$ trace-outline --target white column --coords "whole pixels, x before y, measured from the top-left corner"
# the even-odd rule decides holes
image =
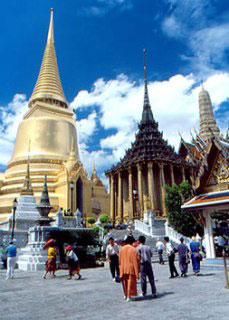
[[[216,257],[215,253],[214,240],[213,233],[212,222],[211,215],[210,217],[211,211],[203,211],[203,214],[205,218],[205,226],[204,230],[205,238],[205,242],[206,258],[211,259],[217,258]]]

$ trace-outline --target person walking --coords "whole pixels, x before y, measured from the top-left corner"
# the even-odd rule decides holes
[[[14,277],[14,272],[16,263],[16,259],[17,251],[16,246],[15,246],[13,241],[11,241],[10,240],[9,245],[6,250],[7,260],[7,267],[6,280],[15,278]]]
[[[221,258],[222,257],[224,248],[226,242],[223,236],[221,235],[223,234],[219,234],[218,238],[217,239],[218,250],[218,254]]]
[[[136,249],[131,245],[133,244],[135,240],[133,236],[128,236],[125,240],[125,244],[121,249],[119,254],[120,266],[120,275],[122,283],[124,294],[124,299],[127,301],[131,301],[132,297],[137,296],[137,279],[139,279],[139,257]]]
[[[119,270],[119,255],[118,257],[119,252],[119,248],[118,244],[114,242],[114,238],[112,237],[109,238],[109,243],[106,249],[106,257],[109,262],[111,275],[114,282],[116,281],[116,275],[119,282],[120,271]]]
[[[139,254],[140,264],[141,284],[142,296],[145,296],[147,292],[147,278],[145,277],[148,277],[150,285],[151,285],[152,297],[155,298],[157,297],[156,292],[156,288],[154,280],[154,276],[151,263],[152,253],[151,248],[147,245],[145,245],[146,238],[144,236],[140,236],[138,240],[140,244],[137,248],[138,256]]]
[[[186,244],[184,244],[184,238],[182,237],[181,236],[180,241],[181,242],[178,246],[177,251],[178,249],[179,261],[179,265],[181,273],[181,277],[187,277],[188,265],[188,254],[189,250]]]
[[[200,244],[196,239],[194,235],[192,238],[192,241],[190,243],[191,257],[192,261],[193,271],[196,276],[198,276],[200,271],[200,262],[202,258],[200,255]]]
[[[156,250],[158,254],[159,258],[159,264],[163,264],[162,265],[164,264],[163,256],[163,252],[165,248],[164,244],[163,243],[160,239],[161,238],[158,238],[156,244]]]
[[[169,237],[164,237],[165,244],[166,250],[168,257],[169,263],[170,275],[170,279],[174,278],[179,276],[179,275],[176,268],[174,263],[175,259],[175,255],[174,248],[171,243],[169,239]]]
[[[55,246],[55,241],[52,241],[49,246],[48,251],[48,260],[46,262],[45,268],[45,272],[43,276],[44,279],[46,279],[47,274],[49,271],[51,275],[52,272],[53,277],[56,277],[55,273],[56,271],[56,256],[57,254]]]
[[[81,275],[80,273],[79,260],[77,256],[73,250],[72,246],[70,245],[69,245],[65,248],[65,252],[67,257],[68,266],[69,270],[69,275],[68,280],[71,280],[75,273],[78,275],[78,280],[80,280],[82,276]]]

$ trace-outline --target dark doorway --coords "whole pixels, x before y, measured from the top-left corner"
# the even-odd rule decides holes
[[[83,183],[80,177],[79,177],[76,183],[76,209],[79,209],[82,214],[83,212]]]

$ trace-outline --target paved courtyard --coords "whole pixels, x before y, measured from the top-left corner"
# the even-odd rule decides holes
[[[103,268],[82,270],[83,280],[73,280],[67,281],[67,271],[59,271],[56,278],[42,279],[42,272],[23,272],[16,269],[16,279],[5,281],[5,271],[0,269],[0,320],[30,320],[34,319],[39,320],[66,319],[88,319],[99,320],[103,319],[114,320],[130,319],[185,320],[192,320],[196,319],[207,320],[229,320],[229,289],[224,289],[225,281],[223,271],[210,271],[202,270],[202,276],[196,277],[191,274],[188,278],[182,278],[168,279],[168,265],[161,266],[155,263],[153,266],[155,274],[156,284],[158,291],[158,298],[153,300],[148,297],[143,299],[139,297],[135,302],[124,302],[123,297],[122,288],[120,284],[112,282],[109,271],[107,267]]]

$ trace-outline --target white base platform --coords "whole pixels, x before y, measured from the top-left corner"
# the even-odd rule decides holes
[[[31,271],[44,270],[45,268],[45,264],[47,260],[48,256],[48,251],[42,249],[44,244],[45,243],[37,245],[35,244],[30,244],[26,246],[27,247],[21,249],[21,253],[17,261],[19,269],[25,271]]]

